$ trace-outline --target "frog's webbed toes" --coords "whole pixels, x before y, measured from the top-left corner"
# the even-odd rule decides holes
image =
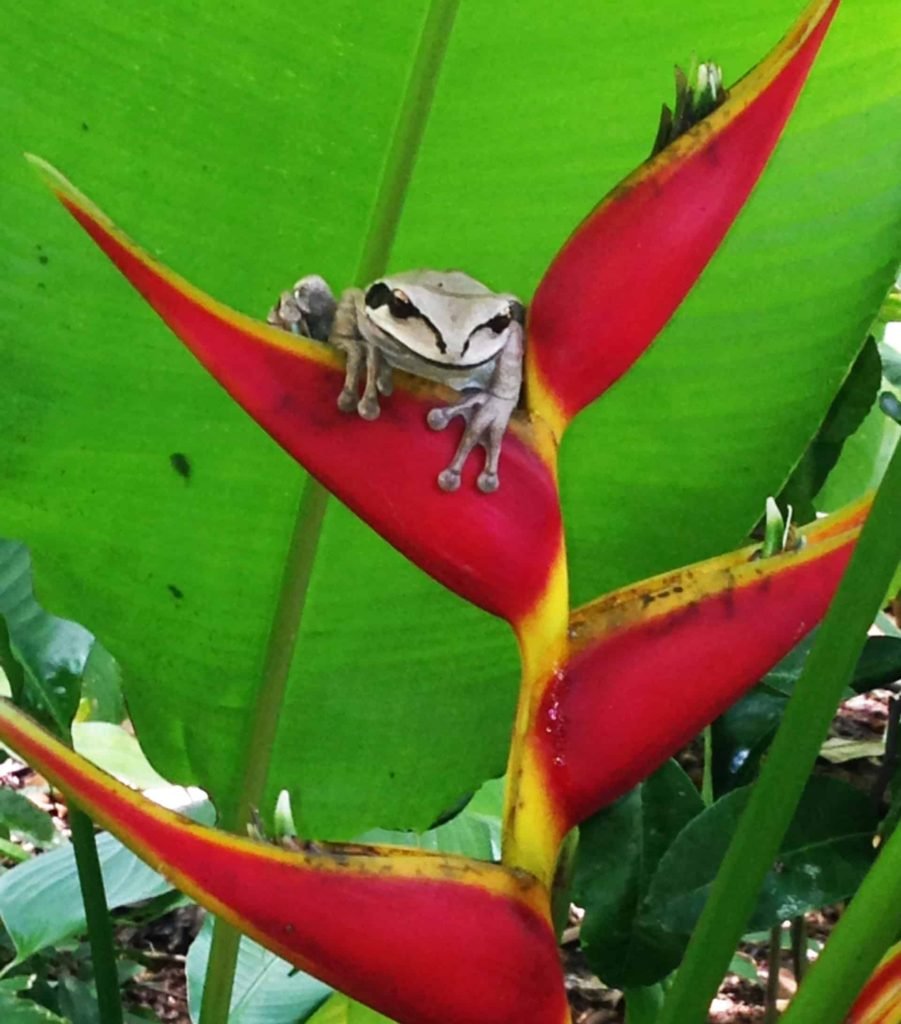
[[[485,392],[476,392],[452,406],[430,410],[427,419],[430,427],[437,430],[443,430],[455,416],[461,416],[467,423],[451,464],[438,476],[438,483],[442,490],[453,491],[459,487],[462,469],[471,451],[478,443],[486,452],[485,465],[477,480],[477,488],[484,493],[493,493],[500,486],[498,465],[504,434],[516,401]]]
[[[427,424],[436,431],[444,430],[455,417],[459,416],[469,423],[475,410],[485,401],[485,392],[475,392],[462,399],[458,402],[450,406],[434,408],[427,415]]]
[[[344,387],[339,394],[337,401],[338,408],[345,413],[351,413],[356,409],[357,401],[357,396],[353,390]]]

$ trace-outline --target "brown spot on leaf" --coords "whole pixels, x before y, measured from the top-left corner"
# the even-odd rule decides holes
[[[191,463],[186,455],[180,452],[175,452],[169,455],[170,464],[175,471],[186,480],[190,479],[192,471]]]

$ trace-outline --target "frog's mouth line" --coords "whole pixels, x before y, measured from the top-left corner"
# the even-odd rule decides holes
[[[409,354],[419,361],[446,370],[457,370],[464,371],[474,369],[485,365],[496,358],[500,349],[496,352],[482,360],[470,363],[446,361],[425,357],[422,353],[407,346],[393,335],[389,335],[392,341],[405,353]]]
[[[444,360],[427,356],[420,349],[416,349],[406,344],[383,325],[373,320],[372,324],[395,348],[396,353],[411,357],[417,361],[447,371],[455,371],[466,372],[486,365],[496,358],[503,348],[503,344],[498,345],[496,350],[481,360],[465,362],[461,361]],[[426,316],[417,312],[414,317],[426,326],[436,339],[436,345],[442,353],[446,350],[446,346],[437,329]],[[482,325],[475,330],[481,329],[486,325]]]

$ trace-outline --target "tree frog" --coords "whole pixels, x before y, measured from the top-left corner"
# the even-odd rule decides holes
[[[498,465],[502,441],[511,415],[518,402],[522,380],[525,307],[513,294],[497,293],[461,271],[419,270],[382,277],[364,289],[349,288],[336,300],[327,283],[318,275],[303,276],[290,291],[283,292],[267,318],[268,322],[296,334],[330,343],[346,354],[346,376],[336,403],[341,410],[373,421],[380,414],[379,395],[391,395],[393,368],[448,385],[464,395],[453,405],[432,409],[426,418],[431,429],[443,430],[456,415],[465,419],[465,429],[452,462],[438,476],[438,485],[447,492],[459,488],[462,468],[473,447],[480,443],[487,455],[476,485],[486,494],[499,487]]]

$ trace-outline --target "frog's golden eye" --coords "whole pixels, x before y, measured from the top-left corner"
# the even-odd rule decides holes
[[[404,292],[399,289],[395,289],[390,294],[388,298],[388,304],[390,312],[395,319],[406,319],[412,316],[416,313],[416,309]]]

